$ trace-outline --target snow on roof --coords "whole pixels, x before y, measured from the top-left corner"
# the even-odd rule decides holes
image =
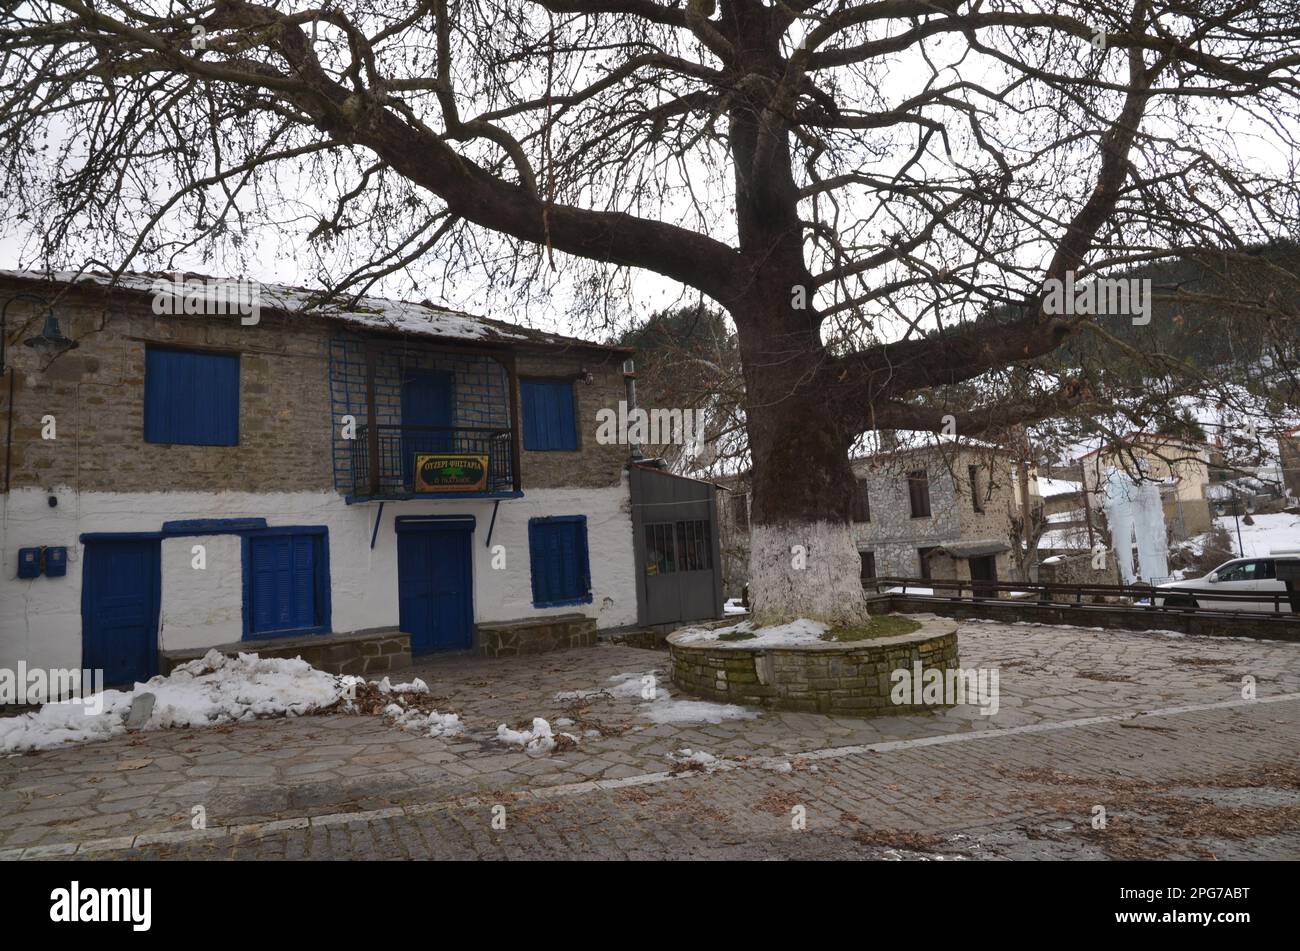
[[[284,313],[318,316],[370,329],[492,344],[521,343],[551,347],[568,347],[632,353],[632,348],[600,344],[440,307],[427,301],[413,302],[366,296],[352,302],[350,294],[324,305],[318,303],[322,292],[294,286],[247,281],[244,286],[254,288],[258,307]],[[127,272],[116,277],[100,271],[62,271],[0,270],[0,278],[56,286],[90,285],[140,294],[163,293],[197,297],[216,303],[239,279],[212,277],[195,273]]]
[[[872,430],[863,434],[853,448],[855,461],[866,459],[879,455],[887,455],[925,450],[965,449],[1002,452],[1007,452],[994,443],[967,437],[949,435],[939,432],[904,430],[891,431],[896,440],[896,445],[889,445],[888,441],[880,439],[881,431]]]
[[[1045,499],[1057,496],[1077,493],[1082,490],[1082,483],[1076,481],[1038,477],[1039,494]]]

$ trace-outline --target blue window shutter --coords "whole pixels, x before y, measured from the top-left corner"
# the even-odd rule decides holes
[[[239,380],[240,360],[237,354],[213,353],[147,347],[145,375],[145,438],[146,442],[198,445],[237,445],[239,441]]]
[[[529,530],[530,565],[534,604],[539,607],[560,604],[589,603],[591,599],[590,575],[585,516],[563,516],[530,519]]]
[[[570,381],[538,380],[521,380],[520,385],[523,422],[524,449],[534,451],[557,450],[574,450],[578,449],[573,387]]]
[[[322,623],[322,592],[318,591],[318,584],[329,584],[318,570],[318,546],[323,543],[323,536],[315,534],[286,534],[251,538],[249,546],[249,634],[314,629]]]

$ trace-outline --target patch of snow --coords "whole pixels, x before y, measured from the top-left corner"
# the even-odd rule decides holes
[[[707,769],[713,769],[720,765],[721,761],[716,756],[704,751],[697,751],[686,747],[669,754],[669,758],[680,765],[697,764]]]
[[[728,720],[746,720],[755,719],[759,716],[758,712],[739,705],[690,700],[675,700],[666,698],[642,705],[639,712],[657,724],[692,722],[704,722],[715,724]]]
[[[1039,494],[1045,499],[1063,495],[1077,493],[1082,490],[1082,483],[1077,481],[1038,477]]]
[[[725,616],[744,615],[749,613],[748,609],[743,606],[741,599],[735,598],[727,600],[724,604],[723,608]]]

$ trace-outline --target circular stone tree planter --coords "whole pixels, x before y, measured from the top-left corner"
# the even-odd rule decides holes
[[[721,621],[676,631],[667,638],[674,684],[686,692],[721,702],[796,711],[869,717],[934,710],[936,704],[893,703],[891,674],[899,668],[914,672],[918,663],[923,671],[957,669],[959,662],[956,620],[938,618],[921,621],[921,629],[908,634],[845,642],[819,641],[792,646],[750,646],[748,641],[699,640],[699,631],[734,625],[735,621]]]

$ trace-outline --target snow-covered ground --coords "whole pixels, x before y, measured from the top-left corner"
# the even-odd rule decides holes
[[[347,695],[354,678],[338,677],[316,669],[301,659],[259,658],[255,653],[226,657],[214,650],[201,659],[180,665],[167,676],[157,676],[129,691],[107,690],[80,701],[46,703],[39,710],[0,720],[0,753],[50,749],[68,744],[102,740],[127,732],[126,722],[134,700],[144,693],[155,696],[152,712],[140,729],[194,728],[260,718],[301,715],[332,706]]]
[[[1061,495],[1077,493],[1082,490],[1082,483],[1077,481],[1047,478],[1039,477],[1037,481],[1039,492],[1042,498],[1046,499]]]
[[[1256,514],[1251,516],[1254,524],[1250,525],[1240,522],[1241,549],[1245,557],[1262,557],[1270,555],[1276,550],[1300,550],[1300,516],[1293,513],[1276,513],[1272,514]],[[1229,535],[1236,550],[1238,522],[1232,515],[1215,518],[1216,527],[1222,527]]]
[[[786,624],[755,628],[753,622],[745,621],[734,625],[710,629],[702,628],[689,628],[679,634],[677,639],[682,643],[717,642],[717,646],[724,647],[733,644],[743,648],[802,646],[822,643],[821,636],[829,627],[821,622],[801,618]],[[732,641],[720,640],[723,634],[751,634],[755,636]]]

